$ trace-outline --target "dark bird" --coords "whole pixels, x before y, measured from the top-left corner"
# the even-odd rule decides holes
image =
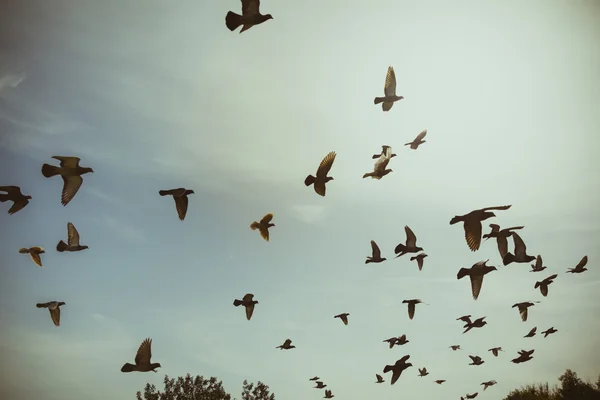
[[[426,368],[425,367],[423,368],[419,368],[419,375],[417,376],[421,377],[424,377],[428,375],[429,375],[429,374]]]
[[[347,313],[344,313],[336,315],[335,314],[334,318],[340,318],[344,324],[344,325],[348,325],[348,316],[351,314]]]
[[[460,347],[460,345],[452,345],[448,348],[450,348],[454,351],[462,349]]]
[[[188,206],[188,195],[196,193],[192,190],[181,188],[165,190],[160,190],[159,193],[162,196],[172,195],[174,200],[179,219],[182,221],[184,220],[187,212]]]
[[[60,167],[54,166],[44,163],[41,170],[44,177],[49,178],[60,174],[64,182],[61,198],[61,203],[64,207],[71,201],[76,194],[83,183],[83,179],[81,175],[94,172],[92,168],[79,166],[80,158],[76,157],[58,156],[53,156],[51,157],[60,161]]]
[[[466,316],[462,316],[456,319],[458,321],[462,321],[466,323],[470,323],[471,321],[471,315],[464,315]]]
[[[466,399],[473,399],[477,397],[478,396],[478,392],[476,392],[472,394],[466,394]]]
[[[469,355],[469,359],[470,357],[472,361],[473,362],[468,365],[473,365],[477,366],[482,364],[485,362],[479,356],[475,356]]]
[[[324,385],[322,381],[318,381],[315,383],[318,385],[313,388],[321,389],[326,387],[327,386],[325,383]]]
[[[320,379],[318,376],[316,376],[314,377],[309,379],[309,381],[316,381]]]
[[[536,263],[535,264],[531,264],[532,270],[529,272],[540,272],[547,268],[546,266],[543,266],[542,258],[541,255],[538,255],[536,259]]]
[[[156,373],[156,368],[162,367],[160,363],[151,363],[151,359],[152,355],[151,349],[152,339],[146,338],[141,344],[138,349],[135,358],[135,365],[129,363],[125,363],[120,371],[125,373],[134,371],[141,372],[147,372],[152,371]]]
[[[541,281],[537,281],[534,286],[534,289],[540,288],[541,295],[542,294],[545,298],[548,294],[548,287],[558,275],[554,274],[550,276]]]
[[[325,394],[324,398],[331,398],[335,397],[332,393],[332,391],[327,389],[325,390]]]
[[[390,110],[395,102],[404,99],[404,96],[396,96],[396,79],[394,70],[392,66],[389,66],[387,71],[384,88],[384,97],[375,97],[374,104],[382,103],[382,109],[385,113]]]
[[[523,322],[527,321],[528,313],[528,308],[535,305],[534,302],[520,302],[522,303],[517,303],[512,306],[511,308],[518,307],[518,310],[520,314],[521,318]],[[536,301],[535,303],[540,303]]]
[[[386,154],[388,148],[392,149],[391,148],[391,147],[383,144],[381,153],[373,155],[372,158],[372,159],[376,159]],[[397,154],[393,153],[395,154],[391,154],[390,158],[397,156]]]
[[[387,342],[389,345],[390,350],[392,348],[397,344],[398,339],[397,337],[394,337],[387,339],[382,342]]]
[[[80,251],[90,248],[86,245],[80,245],[80,236],[78,232],[72,223],[68,222],[67,226],[68,230],[67,243],[62,240],[58,242],[56,249],[59,252],[73,252]]]
[[[387,165],[388,165],[391,159],[392,151],[391,147],[388,146],[384,153],[378,158],[374,165],[373,171],[364,174],[363,179],[368,177],[379,180],[394,170],[390,169],[387,169]]]
[[[378,380],[374,383],[381,383],[385,382],[382,376],[378,374],[376,374],[376,379]]]
[[[402,304],[408,304],[408,311],[409,319],[413,319],[415,312],[415,308],[416,304],[422,303],[425,304],[422,300],[418,299],[413,299],[409,300],[403,300]]]
[[[371,240],[371,242],[372,256],[367,256],[367,260],[366,258],[365,264],[372,263],[379,263],[384,261],[387,259],[381,257],[381,252],[379,247],[376,243],[375,241]]]
[[[526,246],[524,242],[520,236],[515,232],[513,232],[512,236],[514,243],[514,255],[508,251],[503,258],[503,263],[505,266],[511,264],[512,262],[521,263],[527,263],[532,261],[537,258],[526,254]]]
[[[497,268],[493,266],[488,266],[486,265],[489,260],[488,258],[487,260],[478,262],[474,264],[471,268],[460,268],[457,275],[457,279],[459,280],[465,276],[469,276],[471,284],[473,300],[477,300],[481,290],[483,279],[485,275],[492,271],[497,270]]]
[[[533,358],[532,355],[535,350],[533,348],[532,350],[526,351],[524,350],[518,351],[519,356],[511,361],[512,362],[517,364],[531,360]]]
[[[485,324],[486,326],[487,322],[483,320],[487,317],[481,317],[472,322],[467,322],[465,326],[463,327],[467,329],[463,332],[463,334],[469,331],[474,328],[482,328]]]
[[[487,351],[491,351],[494,356],[497,357],[499,353],[499,351],[503,351],[501,347],[495,347],[490,349]]]
[[[275,227],[275,224],[271,223],[273,217],[273,213],[268,213],[259,222],[255,221],[249,226],[253,231],[258,229],[260,234],[265,241],[269,242],[269,227]]]
[[[399,345],[403,345],[409,342],[409,340],[407,340],[407,338],[406,334],[402,334],[401,336],[396,339],[396,344]]]
[[[559,331],[553,328],[555,327],[552,327],[548,329],[545,331],[540,332],[543,334],[545,339],[548,335],[558,332]]]
[[[240,31],[240,34],[245,31],[256,25],[258,25],[268,20],[273,18],[271,14],[264,15],[260,14],[260,0],[241,0],[242,4],[242,16],[231,11],[228,12],[225,19],[227,28],[231,31],[235,31],[240,25],[244,25]]]
[[[528,338],[532,337],[536,335],[537,327],[535,327],[531,329],[528,334],[524,336],[524,338]]]
[[[440,385],[446,381],[447,380],[435,380],[434,382]]]
[[[421,271],[423,267],[424,258],[428,256],[428,255],[424,253],[421,253],[416,256],[411,257],[410,260],[411,261],[417,260],[417,263],[419,271]]]
[[[497,215],[489,210],[508,210],[512,205],[506,205],[504,206],[498,206],[488,207],[472,211],[470,213],[460,216],[454,216],[450,221],[450,226],[459,222],[463,222],[463,226],[465,234],[465,238],[469,248],[473,251],[475,251],[479,249],[481,243],[482,233],[482,227],[481,222]]]
[[[291,349],[297,347],[293,345],[291,345],[292,341],[293,340],[289,339],[290,338],[286,339],[282,345],[275,347],[278,348],[281,350],[286,349],[286,350]]]
[[[66,304],[65,302],[61,301],[49,301],[51,302],[44,303],[40,303],[36,304],[37,308],[48,308],[51,318],[55,326],[60,326],[60,306],[62,306]]]
[[[494,385],[498,383],[494,380],[489,380],[491,381],[482,382],[481,385],[484,385],[484,391],[489,387]]]
[[[587,268],[584,268],[588,261],[588,257],[586,254],[574,268],[569,268],[567,272],[570,273],[582,273],[587,270]]]
[[[24,195],[21,191],[20,187],[16,186],[0,186],[0,191],[7,193],[5,194],[0,194],[0,202],[12,201],[13,203],[11,207],[9,208],[8,213],[10,215],[14,214],[22,209],[29,203],[29,199],[32,199],[32,197],[28,195]]]
[[[324,197],[326,193],[326,183],[335,178],[327,175],[331,168],[336,157],[336,153],[332,151],[325,156],[321,162],[318,168],[316,173],[316,177],[312,175],[307,176],[304,182],[306,186],[311,186],[309,185],[314,184],[314,189],[316,193]]]
[[[388,373],[386,372],[392,371],[391,385],[393,385],[398,379],[403,371],[408,368],[412,366],[412,363],[405,363],[410,357],[410,355],[406,355],[399,360],[398,359],[394,365],[386,365],[383,370],[383,373]]]
[[[29,254],[31,259],[37,266],[42,267],[42,263],[40,254],[46,253],[45,252],[44,248],[43,248],[39,246],[33,246],[35,247],[25,248],[21,248],[18,253],[25,254]]]
[[[411,142],[406,143],[405,146],[410,145],[410,149],[416,150],[421,144],[426,142],[426,141],[422,139],[426,136],[428,130],[424,130],[418,134],[415,139]]]
[[[423,248],[416,246],[417,239],[415,235],[411,229],[407,226],[405,226],[406,239],[405,244],[401,243],[397,245],[394,251],[397,256],[394,258],[397,258],[405,254],[410,253],[417,253],[424,250]]]
[[[245,306],[247,320],[250,320],[252,316],[254,309],[255,305],[259,303],[258,301],[254,300],[253,299],[254,295],[250,293],[247,293],[243,298],[242,300],[235,299],[233,303],[233,305],[237,307],[241,305]]]
[[[518,226],[502,229],[501,230],[499,224],[490,224],[491,232],[482,236],[482,238],[486,240],[490,238],[496,238],[497,244],[501,259],[508,253],[508,237],[512,236],[514,230],[524,229],[524,226]]]

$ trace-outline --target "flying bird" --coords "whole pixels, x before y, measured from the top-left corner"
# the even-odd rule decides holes
[[[538,255],[536,259],[536,263],[535,264],[531,264],[532,270],[529,272],[540,272],[547,268],[546,266],[543,266],[543,263],[541,255]]]
[[[57,175],[61,176],[64,182],[61,198],[61,203],[64,207],[71,201],[78,191],[83,183],[83,179],[81,175],[94,172],[92,168],[79,166],[80,158],[76,157],[60,156],[52,156],[52,158],[60,161],[60,167],[54,166],[44,163],[41,170],[44,177],[49,178]]]
[[[325,156],[321,162],[318,168],[316,173],[316,177],[312,175],[309,175],[306,177],[304,182],[306,186],[314,185],[314,189],[317,194],[324,197],[326,193],[326,183],[335,178],[327,175],[331,168],[336,157],[336,153],[332,151]]]
[[[332,391],[327,389],[325,390],[325,394],[324,398],[331,398],[335,397],[332,393]]]
[[[317,380],[316,385],[318,385],[313,388],[321,389],[326,387],[327,385],[322,382],[323,381],[318,381]]]
[[[32,196],[24,195],[21,191],[20,187],[16,186],[0,186],[0,191],[7,193],[5,194],[0,194],[0,202],[12,201],[13,202],[12,206],[8,209],[8,214],[11,215],[21,210],[28,204],[30,199],[32,199]]]
[[[271,14],[264,15],[260,14],[260,0],[241,0],[242,4],[242,15],[229,11],[226,15],[225,19],[227,28],[232,32],[240,26],[243,25],[242,29],[240,30],[240,34],[254,26],[261,24],[266,21],[273,18]]]
[[[376,374],[376,376],[377,382],[374,383],[381,383],[385,382],[382,376],[378,374]]]
[[[397,337],[393,337],[388,339],[387,339],[383,341],[389,343],[389,347],[390,349],[394,347],[394,345],[398,344],[398,339]]]
[[[259,222],[255,221],[249,226],[253,231],[258,229],[260,234],[265,241],[269,242],[269,227],[275,227],[275,224],[271,223],[273,217],[273,213],[268,213]]]
[[[552,327],[548,329],[545,331],[540,332],[543,334],[545,339],[548,335],[558,332],[554,327]]]
[[[391,149],[391,147],[383,144],[381,153],[373,155],[372,158],[372,159],[376,159],[386,154],[388,148]],[[397,156],[397,154],[393,153],[395,154],[391,154],[390,158]]]
[[[478,392],[476,392],[472,394],[466,394],[466,399],[473,399],[477,397],[478,396]]]
[[[394,70],[392,66],[389,66],[387,71],[384,88],[384,97],[375,97],[374,104],[382,103],[382,109],[385,113],[390,110],[395,102],[404,99],[404,96],[396,96],[396,79]]]
[[[68,230],[67,243],[62,240],[58,242],[56,249],[59,252],[73,252],[80,251],[90,248],[86,245],[80,245],[80,236],[77,230],[71,222],[68,222],[67,226]]]
[[[348,325],[348,316],[351,314],[347,313],[344,313],[336,315],[335,314],[334,318],[340,318],[344,324],[344,325]]]
[[[501,347],[495,347],[490,349],[487,351],[491,351],[494,356],[497,357],[499,353],[499,351],[503,351]]]
[[[417,253],[424,250],[423,248],[416,246],[417,239],[416,236],[411,229],[407,226],[405,226],[406,239],[405,244],[401,243],[397,245],[394,251],[397,256],[394,258],[397,258],[405,254],[410,253]]]
[[[417,260],[417,263],[419,271],[421,271],[423,267],[424,258],[428,256],[428,255],[424,253],[421,253],[416,256],[411,257],[410,260],[411,261]]]
[[[488,207],[472,211],[467,214],[459,216],[454,216],[450,221],[450,226],[459,222],[463,222],[463,226],[465,234],[465,238],[468,246],[473,252],[479,249],[481,243],[482,233],[482,227],[481,222],[497,215],[489,210],[508,210],[512,205],[506,205],[504,206],[498,206]]]
[[[290,338],[286,339],[282,345],[276,347],[274,348],[279,348],[280,350],[287,349],[285,350],[291,349],[297,347],[293,345],[291,345],[292,341],[293,340],[289,339]]]
[[[440,385],[446,381],[447,380],[435,380],[434,382]]]
[[[462,316],[456,319],[458,321],[462,321],[466,323],[470,323],[471,321],[471,315],[464,315],[466,316]]]
[[[481,385],[484,385],[484,391],[489,387],[494,385],[498,383],[494,380],[489,380],[491,381],[482,382]]]
[[[587,270],[587,268],[584,268],[588,261],[588,257],[586,254],[574,268],[569,268],[567,272],[570,273],[582,273]]]
[[[188,195],[196,193],[192,190],[181,188],[165,190],[160,190],[159,193],[162,196],[172,195],[174,200],[177,213],[180,220],[183,221],[186,215],[188,207]]]
[[[448,348],[450,348],[454,351],[462,349],[460,347],[460,345],[452,345]]]
[[[410,149],[416,150],[421,144],[426,142],[426,141],[422,139],[426,136],[428,130],[424,130],[418,134],[415,139],[411,142],[406,143],[405,146],[410,145]]]
[[[237,307],[241,305],[245,306],[247,320],[250,320],[251,318],[256,304],[260,303],[259,302],[255,300],[253,300],[254,295],[250,293],[247,293],[243,298],[242,300],[235,299],[233,303],[233,305]]]
[[[418,299],[413,299],[409,300],[403,300],[402,304],[408,304],[408,311],[409,319],[413,319],[415,312],[415,308],[416,304],[422,303],[425,304],[422,300]]]
[[[40,254],[46,253],[45,252],[44,248],[43,248],[39,246],[32,246],[34,247],[26,248],[21,248],[18,253],[25,254],[29,254],[31,259],[37,266],[42,267],[42,262]]]
[[[527,321],[528,313],[528,308],[535,305],[534,302],[520,302],[522,303],[517,303],[512,306],[511,308],[518,307],[518,310],[520,314],[521,318],[523,322]],[[535,303],[540,303],[536,301]]]
[[[534,289],[540,288],[541,295],[542,294],[545,298],[548,294],[548,287],[558,275],[554,274],[550,276],[541,281],[537,281],[534,286]]]
[[[485,362],[479,356],[475,356],[469,355],[469,359],[470,357],[472,361],[473,362],[468,365],[473,365],[477,366],[482,364]]]
[[[424,377],[428,375],[429,375],[429,374],[426,368],[424,367],[422,368],[417,369],[419,370],[419,375],[417,376],[421,377]]]
[[[459,280],[465,276],[469,276],[471,284],[473,300],[477,300],[481,290],[483,279],[485,275],[492,271],[497,270],[497,268],[493,266],[487,266],[488,258],[487,260],[478,262],[474,264],[471,268],[460,268],[457,275],[457,279]]]
[[[528,334],[524,336],[524,338],[528,338],[532,337],[536,335],[537,327],[535,327],[531,329]]]
[[[367,260],[366,258],[365,264],[372,263],[379,263],[384,261],[387,259],[381,257],[381,252],[379,247],[376,243],[375,241],[371,240],[371,242],[372,256],[367,256]]]
[[[320,379],[318,376],[316,376],[314,377],[309,379],[309,381],[316,381]]]
[[[398,359],[394,365],[386,365],[383,370],[383,373],[388,373],[386,372],[392,371],[391,385],[393,385],[398,379],[403,371],[408,368],[412,366],[412,363],[405,363],[410,357],[410,355],[406,355],[399,360]]]
[[[135,364],[125,363],[121,369],[121,372],[127,373],[136,371],[139,372],[147,372],[152,371],[156,373],[156,368],[162,367],[160,363],[151,363],[151,359],[152,355],[151,349],[152,339],[146,338],[141,344],[138,349],[135,358]]]
[[[406,334],[402,334],[400,337],[396,338],[396,344],[399,345],[403,345],[409,342],[409,340],[407,340],[407,338]]]
[[[511,264],[512,262],[521,263],[528,263],[537,258],[529,255],[528,256],[526,250],[526,246],[524,242],[520,236],[515,232],[513,232],[512,236],[514,243],[514,254],[508,252],[504,255],[503,259],[503,263],[505,266]]]
[[[393,172],[392,169],[387,169],[387,165],[388,165],[391,159],[392,153],[392,149],[388,146],[381,156],[377,160],[374,165],[373,171],[364,174],[363,179],[368,177],[379,180],[391,172]]]
[[[65,302],[61,301],[49,301],[51,302],[43,303],[37,303],[36,306],[38,308],[48,308],[51,318],[55,326],[60,326],[60,306],[62,306],[66,304]]]
[[[524,350],[518,351],[519,356],[511,361],[512,362],[517,364],[531,360],[533,358],[532,355],[535,350],[533,348],[532,350],[526,351]]]
[[[462,333],[464,334],[474,328],[482,328],[485,324],[486,326],[487,322],[483,320],[487,317],[481,317],[472,322],[467,322],[465,326],[463,327],[467,329]]]
[[[508,237],[512,236],[514,230],[524,229],[524,226],[518,226],[502,229],[501,230],[499,224],[490,224],[491,232],[482,236],[486,241],[490,238],[496,238],[498,249],[502,259],[508,252]]]

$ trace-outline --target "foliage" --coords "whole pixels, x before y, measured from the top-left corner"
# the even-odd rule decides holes
[[[260,381],[259,380],[255,387],[254,384],[248,383],[247,380],[244,380],[243,385],[242,400],[275,400],[275,395],[269,392],[269,387]]]
[[[527,385],[527,386],[511,391],[503,400],[600,400],[600,375],[595,385],[589,382],[586,382],[579,378],[576,373],[568,368],[559,378],[560,386],[550,388],[548,384]]]

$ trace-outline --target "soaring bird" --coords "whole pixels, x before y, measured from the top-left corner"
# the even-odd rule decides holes
[[[536,335],[537,327],[535,327],[531,329],[528,334],[524,336],[524,338],[528,338],[532,337]]]
[[[29,254],[31,259],[37,266],[42,267],[42,263],[40,254],[46,253],[45,252],[44,248],[43,248],[39,246],[32,246],[34,247],[26,248],[21,248],[18,253],[25,254]]]
[[[348,325],[348,316],[351,314],[347,313],[344,313],[336,315],[335,314],[334,318],[340,318],[344,324],[344,325]]]
[[[426,136],[428,130],[424,130],[418,134],[415,139],[411,142],[406,143],[405,146],[410,145],[410,149],[416,150],[421,144],[426,142],[426,141],[422,139]]]
[[[386,154],[388,148],[392,149],[391,148],[391,147],[386,145],[382,145],[382,149],[381,153],[373,155],[372,158],[372,159],[376,159],[381,157],[381,156]],[[398,155],[394,153],[392,155],[391,153],[390,159]]]
[[[442,384],[447,380],[435,380],[434,382],[437,384],[441,385]]]
[[[459,350],[461,350],[460,345],[452,345],[448,348],[450,348],[454,351]]]
[[[498,206],[488,207],[472,211],[467,214],[459,216],[454,216],[450,221],[450,226],[459,222],[463,222],[463,226],[465,234],[465,238],[469,248],[473,251],[475,251],[479,249],[481,243],[482,233],[482,227],[481,222],[495,216],[495,213],[489,210],[508,210],[512,205],[506,205],[504,206]]]
[[[469,359],[470,357],[472,361],[473,362],[468,365],[473,365],[477,366],[482,364],[485,362],[479,356],[475,356],[469,355]]]
[[[308,175],[305,179],[304,184],[307,186],[314,185],[314,189],[316,193],[324,197],[326,193],[326,183],[335,178],[327,175],[331,168],[336,157],[336,153],[332,151],[325,156],[321,162],[318,168],[316,173],[316,177],[312,175]]]
[[[396,79],[394,70],[392,66],[389,66],[387,71],[384,88],[384,97],[375,97],[374,104],[382,103],[382,109],[385,113],[390,110],[395,102],[404,99],[404,96],[396,96]]]
[[[523,322],[527,321],[528,313],[528,308],[535,305],[534,302],[520,302],[522,303],[517,303],[512,306],[511,308],[518,307],[518,311],[519,311],[521,318]],[[537,300],[535,303],[539,303]]]
[[[485,324],[486,326],[487,322],[483,320],[487,317],[482,317],[477,319],[472,322],[467,322],[465,326],[463,327],[467,329],[462,333],[464,334],[474,328],[482,328]]]
[[[278,348],[281,350],[286,349],[286,350],[291,349],[297,347],[293,345],[291,345],[292,341],[293,340],[289,339],[290,338],[286,339],[282,345],[275,347]]]
[[[309,379],[309,381],[316,381],[320,379],[318,376],[316,376],[314,377]]]
[[[391,385],[393,385],[398,379],[403,371],[408,368],[412,366],[412,363],[405,363],[410,357],[410,355],[406,355],[399,360],[398,359],[394,365],[386,365],[383,370],[383,373],[388,373],[386,372],[392,371]]]
[[[477,397],[478,396],[478,392],[476,392],[472,394],[466,394],[466,399],[473,399]]]
[[[401,243],[397,245],[394,251],[397,256],[394,258],[397,258],[405,254],[410,253],[417,253],[424,250],[416,245],[417,240],[416,236],[411,229],[407,226],[405,226],[406,239],[405,244]]]
[[[240,25],[244,25],[240,31],[240,34],[253,26],[258,25],[268,20],[273,18],[271,14],[264,15],[260,14],[260,0],[241,0],[242,4],[242,16],[231,11],[228,12],[225,19],[227,28],[231,31],[235,31]]]
[[[508,243],[507,238],[512,236],[514,230],[524,229],[524,226],[518,226],[502,229],[501,230],[499,224],[490,224],[491,232],[482,236],[482,238],[486,240],[490,238],[496,238],[498,249],[502,259],[508,252]]]
[[[67,156],[53,156],[51,157],[60,161],[60,167],[54,166],[44,163],[41,170],[44,177],[49,178],[60,174],[64,182],[61,198],[61,203],[64,207],[71,201],[76,194],[83,183],[83,179],[81,175],[94,172],[92,168],[79,166],[80,158]]]
[[[504,255],[503,259],[503,263],[505,266],[511,264],[512,262],[521,263],[528,263],[537,258],[529,255],[528,256],[526,250],[526,246],[524,242],[520,236],[515,232],[513,232],[512,236],[514,244],[514,254],[508,252]]]
[[[156,368],[162,367],[160,363],[151,363],[151,359],[152,355],[151,349],[152,339],[146,338],[141,344],[138,349],[135,358],[135,364],[125,363],[120,371],[125,373],[134,371],[141,372],[147,372],[152,371],[156,373]]]
[[[313,388],[321,389],[326,387],[327,385],[322,382],[323,381],[318,381],[317,380],[316,385],[318,385]]]
[[[462,268],[458,271],[457,280],[469,275],[470,279],[473,299],[476,301],[481,291],[483,279],[485,275],[492,271],[497,270],[497,268],[493,266],[488,266],[486,265],[489,260],[488,258],[487,260],[478,262],[474,264],[471,268]]]
[[[428,255],[424,253],[421,253],[416,256],[411,257],[410,260],[411,261],[417,260],[417,263],[419,271],[421,271],[423,267],[423,264],[424,258],[428,256]]]
[[[540,332],[543,334],[545,339],[548,335],[558,332],[554,327],[552,327],[548,329],[545,331]]]
[[[385,382],[382,376],[378,374],[376,374],[376,376],[377,382],[374,383],[381,383]]]
[[[533,358],[532,355],[533,354],[535,350],[533,349],[528,351],[524,350],[518,351],[519,356],[511,361],[512,362],[517,364],[531,360]]]
[[[494,385],[498,383],[494,380],[489,380],[491,381],[482,382],[481,385],[484,385],[484,391],[489,387]]]
[[[532,270],[529,272],[540,272],[547,268],[546,266],[543,266],[543,263],[541,255],[538,255],[536,259],[536,263],[535,264],[531,264]]]
[[[29,203],[29,199],[32,199],[32,196],[24,195],[21,191],[20,187],[16,186],[0,186],[0,191],[6,192],[6,194],[0,194],[0,202],[12,201],[13,203],[11,207],[9,208],[8,213],[10,215],[14,214],[22,209]]]
[[[271,223],[273,217],[273,213],[268,213],[259,222],[255,221],[249,226],[253,231],[258,229],[260,234],[265,241],[269,242],[269,227],[275,227],[275,224]]]
[[[327,389],[325,391],[325,396],[322,398],[329,398],[327,399],[335,397],[332,393],[332,391]]]
[[[37,309],[38,308],[48,308],[51,318],[55,326],[60,326],[60,306],[62,306],[66,304],[65,302],[61,301],[49,301],[51,302],[44,303],[40,303],[36,304]]]
[[[387,165],[388,165],[391,159],[392,155],[392,149],[388,146],[381,156],[377,160],[374,165],[373,171],[364,174],[362,179],[369,177],[379,180],[394,170],[390,169],[387,169]]]
[[[424,368],[419,368],[419,374],[418,376],[420,377],[424,377],[428,375],[429,375],[429,373],[426,368],[427,367],[422,367]]]
[[[73,252],[80,251],[90,248],[86,245],[80,245],[80,236],[77,230],[71,222],[68,222],[67,226],[68,230],[67,243],[62,240],[58,242],[56,249],[59,252]]]
[[[499,351],[503,351],[501,347],[495,347],[487,350],[490,351],[491,351],[494,356],[497,357],[499,353]]]
[[[588,261],[588,257],[589,256],[585,255],[574,268],[570,268],[566,271],[569,273],[582,273],[587,270],[587,268],[584,268]]]
[[[541,295],[542,294],[545,298],[548,294],[548,287],[558,275],[554,274],[550,276],[541,281],[537,281],[534,286],[534,289],[540,288]]]
[[[174,199],[175,204],[179,219],[182,221],[184,220],[187,212],[188,206],[188,195],[196,193],[192,190],[181,188],[165,190],[160,190],[159,193],[161,196],[172,195]]]
[[[366,258],[365,264],[372,263],[379,263],[384,261],[387,259],[381,257],[381,252],[379,247],[376,243],[375,241],[371,240],[371,242],[372,256],[367,256],[367,260]]]
[[[254,309],[255,305],[259,303],[258,301],[254,300],[253,299],[254,295],[250,293],[246,293],[242,300],[235,299],[233,303],[233,305],[237,307],[241,305],[245,306],[247,320],[250,320],[252,316]]]
[[[424,304],[422,300],[418,299],[413,299],[409,300],[403,300],[402,304],[408,304],[408,311],[409,319],[413,319],[415,312],[415,308],[416,304],[422,303]]]

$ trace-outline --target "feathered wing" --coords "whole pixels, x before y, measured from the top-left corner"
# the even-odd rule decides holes
[[[271,222],[273,218],[273,214],[271,213],[267,213],[260,221],[260,223],[263,225],[267,225]]]
[[[543,264],[541,255],[538,255],[536,259],[535,268],[535,269],[539,269],[541,268]]]
[[[152,339],[146,338],[139,347],[135,357],[135,365],[149,365],[152,355],[151,351],[151,347]]]
[[[80,158],[76,157],[68,156],[52,156],[52,158],[60,161],[60,166],[63,167],[71,168],[75,168],[79,166]]]
[[[254,295],[250,293],[247,293],[247,295],[246,293],[242,299],[244,302],[249,302],[253,301],[253,297]]]
[[[504,256],[508,253],[508,242],[506,237],[502,236],[498,236],[497,239],[497,244],[500,255],[503,260]]]
[[[382,105],[382,110],[385,111],[389,111],[392,107],[394,103],[392,102],[383,102]]]
[[[523,257],[526,253],[526,246],[524,242],[520,236],[515,232],[514,231],[512,235],[515,247],[514,251],[516,256],[522,255]]]
[[[528,315],[528,307],[519,307],[519,310],[521,318],[523,322],[527,321]]]
[[[30,253],[29,254],[31,259],[37,266],[42,267],[42,263],[40,254],[38,252],[34,251],[30,251]]]
[[[585,255],[576,266],[575,269],[577,270],[581,269],[587,265],[588,260],[588,256],[586,255]]]
[[[381,255],[380,249],[376,243],[375,241],[371,240],[372,254],[372,258],[376,259],[380,259]]]
[[[424,130],[418,134],[414,140],[414,142],[419,142],[426,136],[427,132],[427,130]]]
[[[482,232],[482,227],[480,221],[477,220],[467,219],[464,223],[465,238],[469,248],[473,251],[479,250],[481,240]]]
[[[255,15],[259,13],[260,1],[261,0],[242,0],[242,12],[243,16],[250,16]]]
[[[179,219],[182,221],[184,220],[187,213],[189,200],[187,195],[184,195],[180,196],[173,196],[175,203],[175,204]]]
[[[77,230],[71,222],[68,222],[68,244],[70,247],[73,246],[78,246],[80,243],[80,238],[79,234]]]
[[[384,88],[384,93],[386,97],[396,96],[396,79],[394,70],[392,66],[389,66],[387,71]],[[394,103],[389,103],[392,104]],[[390,107],[391,109],[391,104]]]
[[[58,305],[54,308],[50,308],[49,306],[49,310],[51,318],[55,326],[60,326],[60,308]]]
[[[405,226],[405,232],[407,237],[406,242],[406,246],[409,247],[415,247],[417,239],[416,236],[412,230],[407,226]]]
[[[329,153],[322,159],[322,160],[319,166],[316,174],[316,178],[319,179],[325,179],[331,168],[334,161],[336,157],[336,153],[333,151]]]
[[[29,203],[29,200],[25,198],[21,198],[13,202],[13,205],[9,208],[8,212],[11,216],[12,215],[21,210]]]
[[[408,311],[409,319],[413,319],[415,312],[415,303],[411,302],[409,303],[408,304]]]
[[[471,274],[470,277],[472,291],[473,299],[477,300],[481,290],[483,279],[483,275],[479,275]]]
[[[83,182],[83,178],[78,175],[73,176],[62,176],[64,184],[63,183],[63,188],[61,196],[61,205],[65,206],[72,200],[80,188]]]
[[[246,304],[245,309],[247,320],[250,320],[253,314],[254,309],[255,305],[252,303],[251,303],[247,305]]]
[[[502,206],[495,206],[483,208],[480,211],[500,210],[506,210],[510,209],[512,205],[506,205]]]
[[[417,262],[419,271],[421,271],[423,267],[424,262],[424,258],[422,257],[417,257]]]

